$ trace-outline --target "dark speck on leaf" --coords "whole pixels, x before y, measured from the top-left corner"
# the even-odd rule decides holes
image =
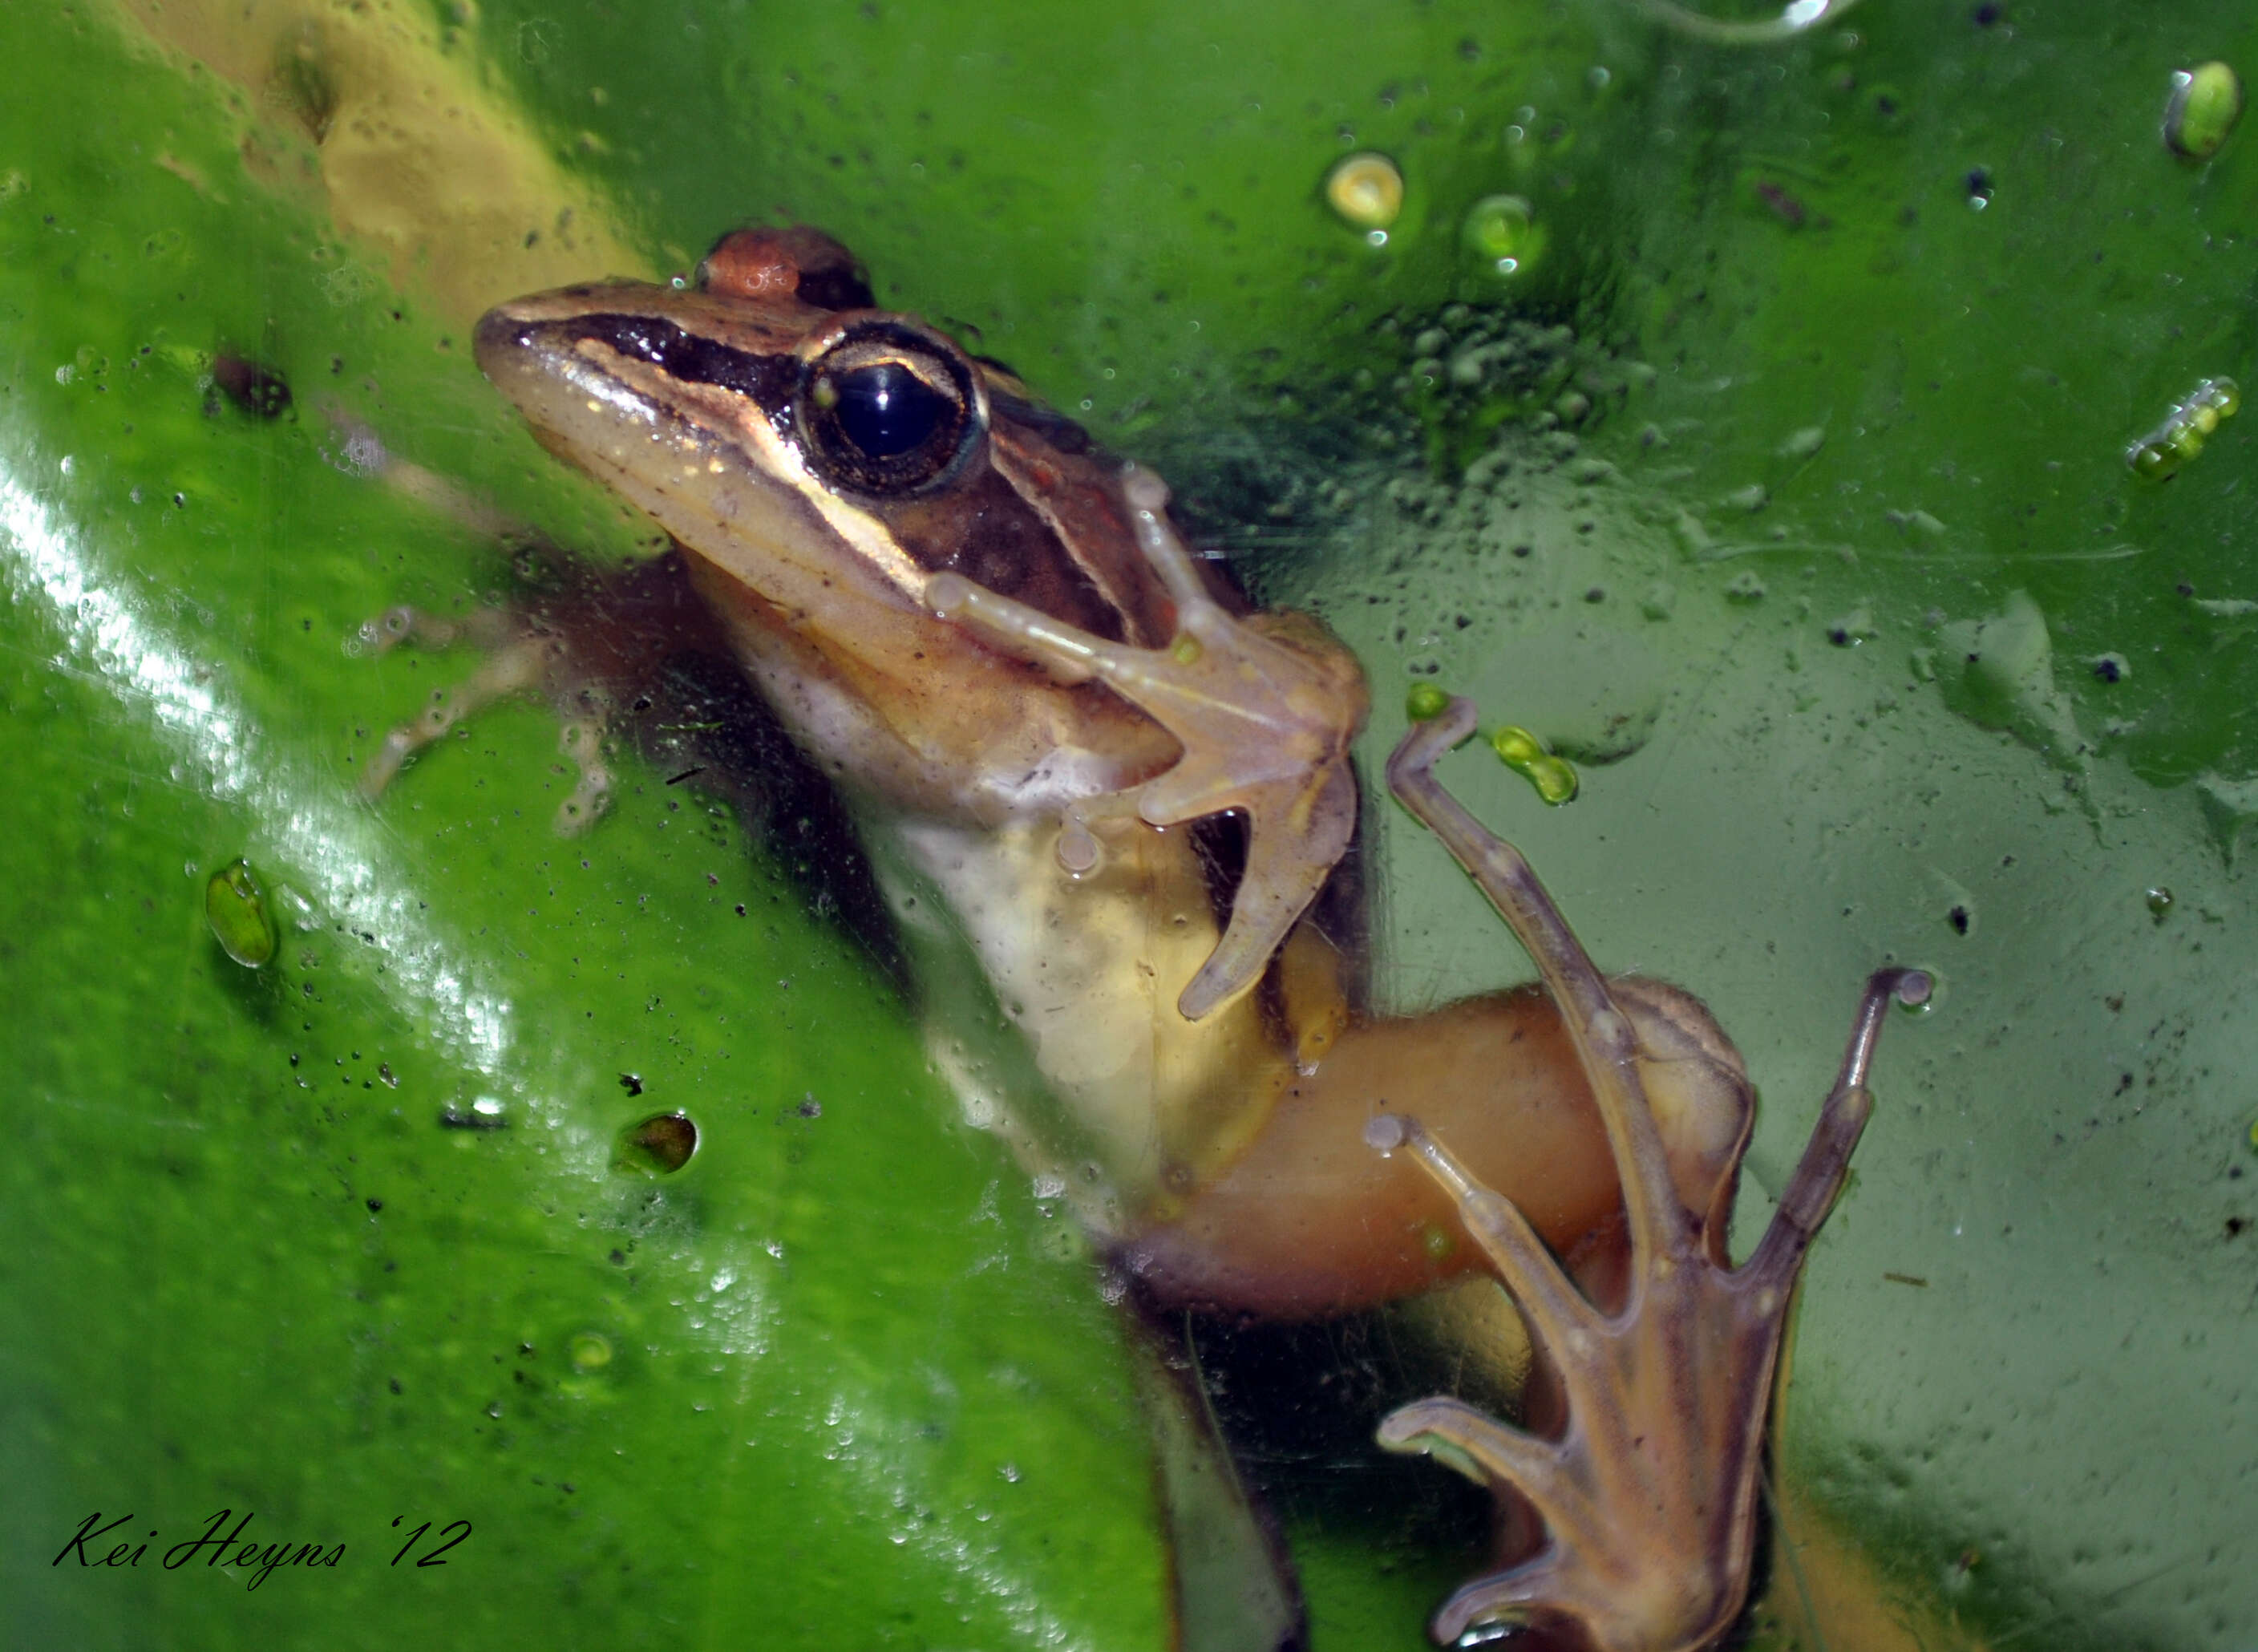
[[[654,1115],[630,1127],[621,1137],[621,1157],[623,1168],[633,1167],[670,1175],[681,1170],[693,1157],[699,1143],[697,1125],[687,1115],[678,1112]]]
[[[212,360],[212,384],[239,410],[266,421],[276,418],[292,405],[292,394],[280,372],[232,352],[221,352]]]

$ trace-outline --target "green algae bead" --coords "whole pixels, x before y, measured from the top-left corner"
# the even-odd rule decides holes
[[[1551,752],[1538,738],[1525,729],[1509,724],[1499,729],[1489,739],[1493,750],[1507,765],[1530,781],[1542,801],[1553,807],[1573,801],[1580,782],[1573,766]]]
[[[1406,696],[1406,710],[1408,717],[1415,723],[1429,721],[1441,715],[1448,707],[1450,697],[1443,689],[1430,682],[1420,682],[1410,685]]]
[[[2243,95],[2239,77],[2230,66],[2214,60],[2190,70],[2175,72],[2164,123],[2164,137],[2173,151],[2193,160],[2208,160],[2219,150],[2234,127],[2242,110]]]
[[[206,887],[205,907],[207,918],[215,936],[230,958],[245,967],[258,968],[272,960],[278,948],[278,935],[261,886],[247,859],[238,858],[212,875]]]
[[[1466,246],[1501,274],[1509,275],[1526,271],[1537,262],[1549,239],[1544,228],[1534,221],[1532,209],[1528,200],[1515,195],[1494,195],[1475,202],[1464,220],[1462,233]]]
[[[2167,444],[2157,441],[2146,441],[2134,445],[2128,456],[2128,461],[2134,473],[2148,481],[2162,481],[2176,474],[2181,461]]]

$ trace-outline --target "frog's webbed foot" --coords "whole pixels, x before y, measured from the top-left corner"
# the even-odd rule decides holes
[[[998,647],[1045,666],[1069,682],[1098,678],[1164,727],[1184,749],[1179,762],[1135,791],[1136,812],[1151,826],[1175,826],[1229,809],[1245,812],[1249,838],[1246,868],[1223,938],[1178,998],[1180,1013],[1196,1021],[1252,985],[1345,851],[1353,836],[1358,794],[1347,752],[1368,708],[1362,673],[1353,655],[1312,620],[1284,612],[1236,618],[1211,599],[1166,516],[1167,490],[1156,476],[1132,466],[1123,483],[1140,550],[1163,582],[1176,610],[1176,635],[1168,649],[1149,650],[1108,643],[950,573],[935,575],[925,588],[927,605]]]
[[[380,654],[405,643],[437,651],[467,642],[485,656],[472,674],[451,688],[436,689],[422,715],[389,730],[361,774],[359,790],[371,801],[380,796],[410,759],[493,702],[514,694],[542,690],[550,683],[564,648],[559,640],[508,608],[481,608],[460,621],[443,619],[403,604],[360,626],[356,639],[366,651]],[[556,811],[555,829],[568,837],[585,830],[607,808],[613,780],[601,755],[607,708],[601,694],[585,691],[560,719],[559,749],[578,773],[574,789]]]
[[[1639,1035],[1518,852],[1485,830],[1432,777],[1433,762],[1473,730],[1472,705],[1456,699],[1442,716],[1413,730],[1388,764],[1390,789],[1450,847],[1532,955],[1564,1017],[1604,1123],[1622,1186],[1632,1260],[1622,1301],[1604,1313],[1580,1292],[1514,1205],[1486,1187],[1413,1120],[1382,1114],[1367,1131],[1374,1148],[1408,1150],[1456,1200],[1463,1223],[1490,1259],[1559,1376],[1568,1420],[1559,1438],[1542,1438],[1504,1425],[1454,1399],[1436,1397],[1400,1408],[1382,1421],[1378,1438],[1392,1450],[1428,1453],[1494,1489],[1512,1488],[1541,1514],[1548,1535],[1537,1553],[1462,1587],[1436,1612],[1431,1633],[1446,1645],[1478,1624],[1573,1621],[1601,1652],[1686,1652],[1715,1638],[1740,1610],[1748,1585],[1765,1418],[1787,1308],[1804,1253],[1836,1194],[1872,1104],[1865,1077],[1890,999],[1914,1005],[1928,996],[1930,979],[1919,970],[1883,970],[1871,977],[1840,1074],[1766,1235],[1743,1266],[1731,1267],[1724,1243],[1730,1195],[1675,1185],[1642,1082]],[[1725,1169],[1725,1190],[1738,1169],[1737,1148]]]

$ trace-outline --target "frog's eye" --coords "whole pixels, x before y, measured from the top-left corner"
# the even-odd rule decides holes
[[[892,318],[872,317],[855,324],[809,363],[796,403],[797,422],[812,463],[826,481],[853,491],[880,495],[909,495],[937,486],[956,472],[985,432],[985,407],[972,366],[946,341]]]

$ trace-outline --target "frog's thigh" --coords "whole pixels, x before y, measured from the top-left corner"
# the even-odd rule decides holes
[[[1463,1001],[1424,1017],[1362,1024],[1345,1032],[1314,1074],[1291,1082],[1260,1133],[1226,1171],[1195,1194],[1176,1221],[1136,1237],[1128,1259],[1161,1299],[1287,1316],[1319,1315],[1395,1300],[1482,1265],[1448,1198],[1404,1156],[1381,1157],[1365,1143],[1363,1127],[1378,1113],[1403,1113],[1429,1122],[1488,1183],[1524,1211],[1550,1246],[1566,1254],[1618,1215],[1622,1203],[1616,1171],[1590,1090],[1552,1003],[1535,986]],[[1710,1206],[1746,1126],[1749,1093],[1730,1052],[1694,1000],[1649,982],[1622,982],[1625,1008],[1638,1029],[1657,1117],[1680,1191],[1695,1211]]]

